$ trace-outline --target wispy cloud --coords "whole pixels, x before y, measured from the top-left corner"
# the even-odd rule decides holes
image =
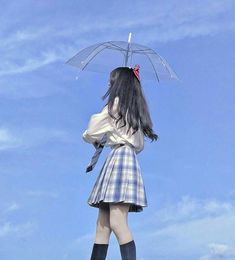
[[[18,29],[17,27],[16,31],[10,31],[6,38],[2,39],[0,42],[0,46],[1,48],[5,47],[9,48],[13,48],[18,44],[24,44],[31,41],[38,40],[41,38],[46,36],[48,32],[48,27],[45,27],[41,28],[37,28],[37,30],[33,30],[28,28],[22,29]]]
[[[0,129],[0,151],[13,150],[11,149],[23,148],[25,149],[55,140],[65,142],[70,142],[71,138],[69,137],[68,133],[63,130],[57,129],[51,129],[43,127],[32,127],[29,129],[18,129],[10,130],[9,128],[3,127],[1,128]]]
[[[6,216],[17,211],[21,209],[21,205],[19,203],[13,202],[11,203],[6,203],[9,205],[5,205],[7,204],[5,203],[4,202],[5,206],[3,205],[0,206],[0,222],[3,218],[4,220]]]
[[[210,35],[231,29],[235,29],[235,24],[230,22],[233,18],[231,10],[235,7],[235,3],[231,0],[222,2],[217,2],[210,0],[206,0],[201,5],[201,1],[191,1],[190,5],[188,1],[181,1],[180,3],[175,1],[159,2],[152,1],[147,4],[143,2],[136,2],[134,10],[132,4],[126,4],[123,10],[123,3],[119,2],[114,5],[109,7],[105,15],[96,13],[96,23],[91,23],[92,12],[89,17],[86,13],[82,18],[77,16],[77,24],[72,24],[70,21],[75,21],[72,13],[59,32],[54,31],[55,34],[73,39],[73,42],[84,43],[84,39],[80,37],[78,42],[76,36],[84,36],[88,33],[93,33],[93,39],[98,39],[110,37],[108,40],[114,39],[118,36],[123,35],[123,31],[137,30],[137,36],[146,43],[154,41],[164,42],[178,40],[187,37],[194,37],[204,35]],[[99,31],[99,37],[97,34]],[[77,25],[79,24],[79,29]]]
[[[8,221],[0,225],[0,238],[3,238],[11,236],[18,237],[26,237],[30,235],[37,229],[37,225],[35,223],[31,222],[30,221],[22,224],[14,224]]]
[[[95,233],[93,232],[94,233],[90,233],[84,234],[73,240],[68,243],[66,247],[66,252],[63,257],[63,260],[68,260],[74,258],[72,257],[73,255],[75,259],[76,258],[75,255],[79,255],[81,259],[84,258],[84,259],[92,252],[90,252],[92,248],[89,247],[92,247],[87,245],[91,245],[91,241],[94,239]],[[110,252],[110,248],[109,246],[109,250]]]
[[[0,72],[0,76],[16,74],[34,71],[35,70],[39,68],[47,65],[59,60],[59,57],[55,52],[51,51],[50,52],[40,53],[41,57],[29,57],[24,60],[23,64],[18,64],[14,61],[8,62],[6,62]]]
[[[220,201],[216,199],[196,199],[189,196],[183,196],[181,200],[174,204],[167,205],[148,218],[147,217],[142,221],[137,221],[135,226],[133,223],[129,226],[133,226],[132,230],[135,238],[141,246],[141,251],[144,252],[144,259],[149,259],[155,257],[158,259],[191,259],[210,260],[225,259],[230,260],[230,257],[234,257],[234,249],[233,244],[235,245],[235,201]],[[76,239],[72,244],[71,248],[75,249],[86,250],[81,246],[88,243],[94,237],[94,233],[88,233]]]
[[[230,243],[235,244],[235,228],[235,201],[221,201],[214,199],[206,199],[202,200],[192,198],[188,196],[184,196],[178,203],[166,206],[166,207],[159,210],[143,223],[142,222],[135,226],[136,231],[135,232],[141,242],[143,247],[146,247],[146,252],[148,252],[147,248],[154,244],[152,248],[153,251],[151,255],[162,256],[167,249],[169,256],[169,254],[173,256],[188,255],[188,257],[195,255],[203,255],[203,253],[209,244],[213,244],[219,241],[224,245],[229,247]],[[171,247],[173,243],[175,247]]]
[[[26,192],[27,195],[31,197],[45,197],[58,198],[59,195],[58,192],[54,191],[38,190],[30,190]]]
[[[160,224],[166,224],[170,222],[175,222],[184,220],[188,220],[199,219],[206,216],[212,216],[216,217],[228,213],[235,212],[235,204],[231,202],[222,202],[215,199],[205,199],[201,200],[192,198],[189,196],[183,196],[181,200],[175,205],[170,205],[155,213],[154,218],[149,218],[152,220],[156,218],[162,223]]]
[[[19,204],[14,202],[15,203],[13,203],[6,208],[4,212],[5,213],[7,213],[19,210],[21,208]]]
[[[209,251],[209,253],[199,258],[201,259],[198,260],[217,260],[221,259],[228,260],[234,260],[235,258],[235,246],[232,246],[234,247],[228,245],[215,243],[213,243],[208,245]]]
[[[12,134],[9,130],[10,129],[4,128],[0,128],[0,151],[3,150],[7,150],[11,149],[16,148],[22,145],[23,142],[22,141],[20,138]]]
[[[147,44],[151,42],[165,42],[206,35],[212,35],[227,30],[235,30],[235,25],[231,10],[235,9],[235,4],[233,0],[223,1],[219,1],[205,0],[201,5],[201,1],[191,1],[191,3],[184,1],[178,2],[174,1],[162,2],[157,3],[153,1],[147,3],[139,2],[135,2],[135,9],[132,4],[125,3],[125,7],[123,10],[123,2],[107,7],[107,11],[105,15],[101,12],[95,11],[100,9],[98,5],[94,7],[94,13],[91,11],[80,16],[72,10],[68,13],[58,9],[58,12],[62,14],[61,20],[57,19],[53,19],[53,13],[47,12],[47,7],[50,11],[50,5],[39,6],[38,15],[43,12],[45,25],[42,21],[32,24],[28,24],[28,17],[25,18],[21,17],[21,25],[14,31],[5,29],[5,33],[2,37],[0,44],[2,51],[2,59],[0,72],[0,76],[12,75],[22,73],[30,72],[48,65],[57,61],[65,61],[82,46],[104,40],[121,40],[125,31],[125,38],[128,31],[136,32],[137,39],[141,39],[143,44]],[[96,16],[96,23],[92,22],[94,14]],[[13,15],[12,7],[8,13]],[[8,21],[7,26],[10,26],[10,21]]]
[[[125,3],[125,8],[123,9],[123,2],[116,2],[115,5],[108,6],[104,16],[102,12],[95,11],[100,9],[100,4],[94,7],[94,11],[85,12],[81,15],[70,9],[68,14],[67,9],[63,10],[58,7],[57,12],[61,18],[54,17],[50,4],[37,4],[37,14],[30,12],[26,18],[18,13],[26,6],[30,9],[30,5],[23,1],[21,5],[7,4],[5,8],[5,15],[0,18],[2,22],[0,26],[2,29],[0,33],[1,38],[0,45],[1,53],[0,76],[1,80],[0,95],[9,98],[18,98],[27,97],[32,98],[41,97],[64,91],[62,87],[58,87],[59,84],[50,83],[50,87],[41,80],[38,74],[33,77],[31,81],[35,82],[40,81],[41,85],[40,89],[33,86],[36,84],[27,84],[25,79],[21,80],[9,81],[9,77],[22,75],[31,73],[46,67],[55,65],[62,68],[67,60],[84,47],[99,42],[110,40],[127,40],[127,36],[128,32],[133,32],[133,41],[146,45],[153,45],[157,42],[168,42],[201,36],[208,36],[235,29],[234,17],[231,10],[235,9],[235,2],[231,0],[225,1],[219,1],[205,0],[202,6],[201,1],[191,1],[190,5],[187,0],[179,2],[174,1],[160,2],[151,1],[147,4],[143,2],[136,2],[134,10],[132,4]],[[28,22],[32,17],[35,22],[31,23]],[[43,15],[44,19],[40,21],[39,16]],[[94,14],[96,18],[96,24],[93,21]],[[17,29],[14,24],[18,24]],[[8,19],[12,16],[12,20]],[[53,73],[57,73],[56,69]]]
[[[94,235],[93,233],[87,233],[89,234],[85,234],[81,236],[76,239],[75,240],[73,243],[76,247],[83,243],[85,242],[83,241],[87,241],[87,242],[91,240],[92,237],[93,239]]]

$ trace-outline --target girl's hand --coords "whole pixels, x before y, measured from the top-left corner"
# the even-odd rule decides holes
[[[93,144],[95,148],[98,148],[99,144],[98,140],[97,142],[96,140]]]

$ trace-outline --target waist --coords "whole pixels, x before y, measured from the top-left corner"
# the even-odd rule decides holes
[[[109,146],[112,148],[110,149],[114,149],[122,146],[128,146],[132,148],[133,150],[135,148],[132,144],[128,143],[121,143],[120,144],[116,144]]]

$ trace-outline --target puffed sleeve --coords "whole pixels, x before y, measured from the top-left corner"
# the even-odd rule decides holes
[[[91,116],[89,121],[87,129],[83,134],[83,139],[84,141],[89,143],[93,143],[96,141],[100,141],[105,133],[106,133],[113,130],[113,127],[111,123],[110,122],[110,116],[108,113],[108,106],[106,105],[102,110],[100,113],[94,114]]]

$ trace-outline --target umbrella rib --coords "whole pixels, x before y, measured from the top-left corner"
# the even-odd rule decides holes
[[[93,56],[86,64],[82,69],[83,71],[89,63],[90,62],[102,51],[107,48],[108,48],[110,47],[105,44],[111,44],[110,42],[105,42],[96,47],[93,51],[97,49],[99,47],[103,45],[104,47]],[[113,44],[111,45],[113,45],[116,46]],[[116,47],[118,47],[117,45]],[[125,50],[124,48],[123,50]]]
[[[122,52],[126,51],[126,50],[121,48],[117,49],[119,48],[114,48],[110,46],[109,46],[105,48],[109,49]]]
[[[157,79],[159,83],[159,78],[156,70],[153,64],[153,63],[150,58],[146,53],[144,53],[145,57],[146,55],[149,60],[155,72],[155,74],[157,78]]]
[[[158,82],[160,82],[159,75],[153,61],[152,60],[151,55],[156,55],[157,59],[158,57],[158,62],[162,65],[169,74],[171,78],[174,78],[179,79],[175,71],[171,67],[166,60],[162,57],[154,50],[145,46],[136,44],[132,44],[132,47],[130,51],[130,55],[136,54],[145,55],[149,61],[155,73],[156,79],[157,77]],[[87,58],[84,59],[84,62],[80,62],[80,63],[79,67],[83,70],[85,69],[98,54],[106,49],[117,51],[122,53],[121,54],[125,56],[126,49],[123,41],[108,41],[101,43],[89,47],[95,48],[93,50],[88,52]],[[82,52],[80,51],[68,60],[66,63],[71,63],[71,66],[76,57]],[[84,66],[83,67],[80,65],[84,64]],[[97,52],[94,54],[92,53]]]
[[[117,45],[113,44],[112,42],[108,42],[109,44],[115,47],[117,47],[117,49],[121,50],[126,51],[126,49],[122,48]]]
[[[140,46],[144,48],[142,49],[137,49],[133,50],[133,47],[132,50],[132,52],[136,53],[141,52],[145,52],[149,51],[152,52],[153,55],[154,51],[152,49],[145,46],[141,46],[141,45]],[[106,42],[109,43],[111,45],[116,47],[120,50],[126,51],[126,50],[125,48],[121,48],[121,47],[113,43],[113,41],[108,41],[110,42]],[[132,47],[135,45],[136,44],[132,43]]]
[[[124,55],[122,52],[122,51],[126,51],[126,49],[122,48],[117,45],[113,44],[114,43],[110,41],[108,42],[104,42],[109,44],[112,46],[107,46],[105,47],[108,49],[112,49],[118,51],[119,51]],[[116,48],[112,48],[113,45],[113,47],[117,47]],[[96,54],[97,55],[99,52]],[[93,59],[95,56],[92,58]]]
[[[82,50],[80,51],[73,56],[67,61],[65,62],[68,63],[73,59],[79,54],[80,54],[81,51],[84,51]],[[105,43],[101,43],[99,44],[98,45],[93,51],[99,47]],[[89,48],[88,46],[87,48]],[[95,43],[95,45],[96,45],[96,44]],[[93,46],[94,46],[94,45],[93,44]],[[91,47],[91,46],[90,45],[90,47]]]
[[[169,65],[169,66],[175,74],[177,78],[178,78],[178,77],[175,72],[171,67],[168,62],[164,59],[157,53],[153,50],[154,54],[156,54],[159,58],[161,61],[161,62],[167,70],[169,73],[171,77],[172,74],[170,70],[169,70],[167,65]]]
[[[102,51],[107,47],[105,45],[102,49],[97,52],[94,56],[90,58],[86,64],[82,69],[83,71],[85,68],[89,63],[90,62]],[[100,45],[96,48],[95,48],[96,50],[99,46],[100,48]],[[103,43],[102,45],[104,45]]]
[[[134,50],[131,52],[136,53],[143,53],[154,54],[154,53],[151,49],[143,50],[145,49],[141,50]],[[148,52],[149,51],[151,52]]]

